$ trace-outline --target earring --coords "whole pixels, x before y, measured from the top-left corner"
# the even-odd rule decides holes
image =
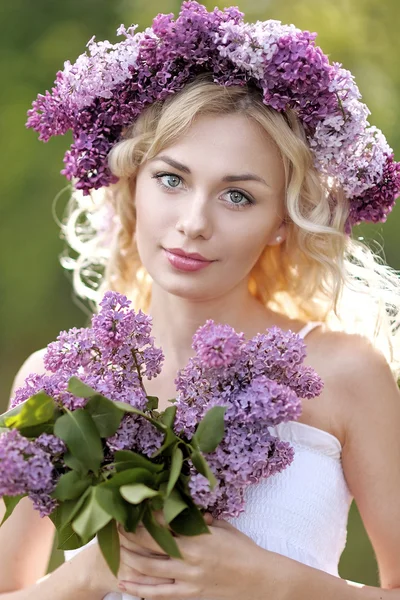
[[[281,243],[283,239],[282,236],[278,235],[276,238],[276,242],[279,243]]]

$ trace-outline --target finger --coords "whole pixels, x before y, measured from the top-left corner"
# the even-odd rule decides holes
[[[163,549],[162,549],[148,532],[143,525],[137,527],[135,533],[128,532],[121,526],[119,526],[119,531],[120,535],[124,538],[122,544],[129,549],[132,542],[138,546],[140,546],[154,553],[161,555],[166,555]]]
[[[123,581],[127,593],[133,596],[141,598],[145,598],[148,600],[182,600],[198,596],[197,590],[192,586],[185,583],[177,582],[170,584],[151,585],[133,584]]]
[[[153,515],[157,522],[164,527],[168,527],[168,523],[166,522],[164,514],[162,510],[158,510],[153,512]]]
[[[139,561],[139,557],[144,558],[143,556],[135,554],[121,547],[120,560],[120,566],[118,574],[118,581],[128,581],[150,585],[155,585],[163,583],[173,583],[174,580],[168,572],[166,576],[161,577],[145,574],[147,573],[142,572],[141,565]]]
[[[125,564],[142,574],[147,576],[185,581],[191,581],[195,574],[195,568],[188,564],[184,564],[179,560],[170,558],[166,559],[160,559],[133,554],[128,552],[129,553],[124,553],[123,559]]]
[[[118,583],[125,582],[148,585],[153,585],[168,584],[174,583],[174,580],[170,578],[160,578],[148,576],[141,574],[141,573],[130,568],[129,569],[125,568],[121,569],[118,576]]]
[[[145,548],[139,545],[132,541],[128,541],[125,537],[120,540],[120,547],[130,552],[135,553],[139,555],[146,556],[151,556],[151,557],[164,559],[168,556],[164,553],[155,552],[151,550]]]
[[[212,525],[214,520],[211,514],[207,512],[205,513],[204,513],[203,517],[207,525]]]

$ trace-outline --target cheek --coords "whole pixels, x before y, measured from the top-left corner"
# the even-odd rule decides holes
[[[229,232],[227,245],[228,251],[225,255],[237,266],[241,265],[246,269],[252,268],[265,248],[269,238],[271,228],[266,226],[258,227],[254,227],[255,223],[254,219],[247,227],[233,228]],[[263,225],[263,217],[259,217],[259,219],[256,223]]]
[[[143,264],[149,272],[153,270],[155,254],[159,251],[159,247],[165,242],[168,232],[173,225],[172,220],[172,216],[167,206],[163,204],[157,196],[157,191],[145,185],[138,185],[136,192],[136,221],[135,236],[138,253]]]
[[[136,191],[136,229],[138,237],[152,239],[160,227],[164,220],[160,210],[160,204],[158,203],[153,190],[147,185],[143,184],[139,184]]]

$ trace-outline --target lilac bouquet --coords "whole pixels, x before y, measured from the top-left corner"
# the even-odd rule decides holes
[[[216,324],[210,319],[193,336],[194,356],[176,377],[177,396],[163,412],[158,411],[158,398],[146,394],[144,380],[156,377],[161,371],[164,356],[151,335],[151,318],[130,308],[127,298],[115,292],[106,292],[91,327],[62,332],[47,348],[44,361],[48,373],[28,375],[24,386],[16,391],[10,410],[0,417],[0,494],[6,505],[5,521],[23,497],[28,496],[42,516],[49,516],[57,528],[59,549],[79,548],[96,536],[105,559],[115,575],[119,567],[118,522],[133,533],[140,521],[161,547],[172,556],[181,557],[173,534],[195,535],[209,531],[203,517],[204,510],[210,511],[214,517],[236,516],[245,509],[244,493],[247,486],[281,471],[291,463],[294,454],[291,445],[270,434],[268,427],[297,418],[301,411],[301,398],[318,396],[322,388],[322,381],[311,368],[304,366],[305,344],[297,334],[272,328],[249,340],[229,326]],[[166,526],[157,519],[156,511],[162,511]]]

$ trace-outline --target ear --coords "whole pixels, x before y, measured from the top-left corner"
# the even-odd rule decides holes
[[[273,232],[270,237],[270,239],[268,243],[269,246],[274,246],[282,244],[285,240],[287,235],[287,226],[285,222],[282,222],[278,229]]]

